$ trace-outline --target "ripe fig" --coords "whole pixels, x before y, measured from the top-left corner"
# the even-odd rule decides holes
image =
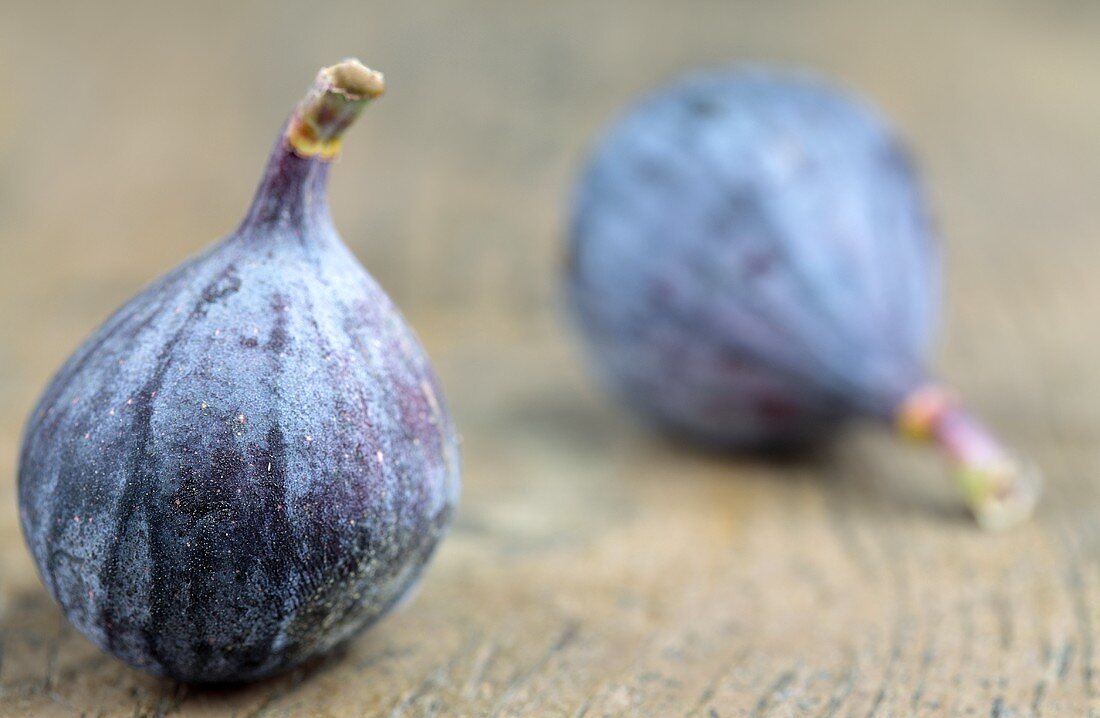
[[[903,146],[874,110],[814,77],[760,68],[694,74],[645,99],[612,128],[595,149],[579,183],[571,229],[566,282],[570,305],[600,377],[631,406],[667,429],[700,441],[742,449],[789,447],[820,439],[850,417],[867,417],[899,426],[912,436],[938,441],[957,462],[963,489],[978,520],[988,528],[1009,524],[1031,513],[1039,477],[1013,457],[932,378],[925,364],[939,297],[939,257],[918,180]]]
[[[367,103],[384,92],[383,77],[352,59],[322,70],[280,133],[248,215],[234,233],[152,284],[115,313],[71,357],[45,390],[26,427],[18,473],[22,529],[46,586],[75,626],[95,644],[130,664],[181,681],[210,683],[252,680],[277,672],[332,648],[386,613],[413,585],[450,522],[459,491],[459,462],[454,429],[425,353],[394,305],[343,244],[333,226],[326,201],[326,180],[344,132]]]

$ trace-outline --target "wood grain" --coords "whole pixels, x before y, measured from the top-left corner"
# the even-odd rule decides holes
[[[1100,716],[1100,391],[1098,357],[1100,128],[1100,8],[1087,2],[695,3],[463,0],[424,4],[197,2],[167,6],[115,0],[81,5],[0,3],[0,537],[0,715],[9,716],[772,716]],[[386,72],[390,90],[349,138],[333,182],[333,210],[347,241],[410,316],[435,361],[464,437],[465,493],[457,523],[413,603],[327,660],[250,687],[209,692],[149,678],[103,655],[70,628],[43,590],[21,541],[13,493],[21,421],[52,371],[97,323],[148,280],[235,226],[280,120],[319,66],[351,53]],[[982,535],[967,521],[938,460],[866,428],[850,431],[823,455],[780,464],[695,452],[653,436],[604,398],[586,375],[558,306],[556,281],[570,178],[588,141],[624,102],[685,69],[749,57],[804,63],[840,76],[880,103],[910,138],[923,164],[945,236],[950,272],[941,368],[995,426],[1045,468],[1050,486],[1034,523],[1002,536]]]

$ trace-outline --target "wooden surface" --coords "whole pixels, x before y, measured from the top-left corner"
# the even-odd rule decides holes
[[[551,2],[333,3],[217,3],[0,3],[0,715],[205,716],[1075,716],[1100,715],[1100,327],[1100,204],[1100,7],[1088,2],[792,3]],[[432,354],[464,437],[465,487],[461,513],[413,603],[328,660],[251,687],[210,692],[149,678],[103,655],[69,627],[36,577],[19,532],[13,489],[19,431],[35,396],[61,361],[106,314],[153,277],[232,228],[246,206],[273,134],[317,67],[351,53],[386,71],[391,91],[351,134],[333,180],[333,211],[347,241],[405,310]],[[595,390],[559,314],[556,279],[569,181],[588,139],[627,99],[689,67],[760,57],[811,64],[844,78],[880,103],[910,138],[923,164],[948,242],[950,302],[938,364],[985,417],[1044,467],[1050,484],[1035,523],[1003,536],[982,535],[969,524],[937,459],[869,430],[853,430],[823,457],[780,465],[694,452],[653,437]]]

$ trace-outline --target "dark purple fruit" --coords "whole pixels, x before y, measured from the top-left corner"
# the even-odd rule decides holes
[[[1029,512],[1036,492],[1016,461],[935,384],[925,366],[939,298],[939,259],[918,181],[904,149],[881,118],[868,107],[815,79],[763,69],[695,74],[646,99],[615,126],[595,150],[577,191],[567,274],[569,298],[600,375],[625,401],[669,430],[705,442],[743,449],[787,447],[817,440],[853,416],[905,425],[912,434],[938,439],[958,461],[968,498],[983,525],[1001,525]]]
[[[331,222],[326,199],[327,173],[344,131],[367,103],[383,92],[382,76],[351,60],[323,69],[279,136],[251,209],[238,231],[150,286],[114,314],[66,363],[45,391],[26,428],[18,477],[22,527],[44,581],[73,624],[95,644],[139,668],[186,682],[247,681],[274,673],[326,651],[385,614],[412,587],[449,523],[460,489],[455,432],[423,348],[390,300],[343,245]]]

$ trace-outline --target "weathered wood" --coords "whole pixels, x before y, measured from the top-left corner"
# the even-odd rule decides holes
[[[0,4],[0,497],[0,715],[359,716],[1069,716],[1100,715],[1100,449],[1100,339],[1096,189],[1100,184],[1100,8],[1087,3],[872,3],[464,2],[435,4],[175,4],[91,3],[66,9],[33,2]],[[412,604],[326,661],[251,687],[206,692],[149,678],[101,654],[69,627],[45,593],[21,542],[13,486],[19,429],[47,376],[95,324],[146,281],[232,227],[243,211],[281,117],[320,65],[354,52],[386,72],[391,91],[353,132],[334,178],[334,211],[345,238],[408,313],[435,359],[464,437],[466,488],[458,522]],[[983,535],[968,523],[937,460],[871,431],[854,430],[824,455],[781,465],[696,452],[654,437],[606,400],[588,379],[556,304],[556,275],[568,181],[587,141],[622,102],[682,69],[748,56],[813,63],[863,89],[897,120],[921,156],[945,232],[951,272],[942,366],[982,414],[1046,468],[1049,487],[1035,523],[1002,536]]]

